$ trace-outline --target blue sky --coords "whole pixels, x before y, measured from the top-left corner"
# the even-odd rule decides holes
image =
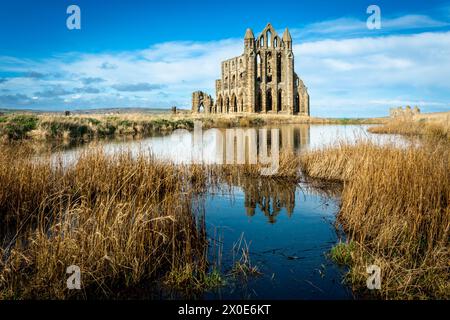
[[[243,49],[242,39],[247,27],[251,27],[257,34],[269,21],[280,32],[288,26],[293,36],[297,72],[308,86],[311,97],[311,113],[316,116],[355,117],[386,115],[390,107],[409,104],[418,105],[425,111],[446,111],[450,109],[450,1],[367,1],[363,0],[325,1],[321,0],[291,1],[278,0],[274,7],[270,1],[237,1],[191,0],[187,1],[51,0],[6,0],[0,2],[0,108],[58,110],[109,107],[169,107],[173,105],[189,107],[191,92],[200,89],[214,94],[214,81],[220,74],[220,61],[241,54]],[[381,8],[383,27],[379,30],[370,30],[366,28],[367,6],[375,4]],[[66,26],[66,9],[71,3],[81,7],[81,30],[68,30]]]

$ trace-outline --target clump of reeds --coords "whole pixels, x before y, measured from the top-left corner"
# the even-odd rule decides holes
[[[348,278],[356,289],[365,289],[367,276],[366,267],[373,264],[378,265],[382,271],[382,286],[379,294],[385,298],[450,298],[449,263],[450,259],[449,242],[450,220],[450,149],[446,143],[413,143],[400,146],[389,143],[381,145],[368,141],[360,141],[354,144],[343,143],[335,147],[329,147],[304,154],[301,158],[302,168],[307,175],[320,178],[344,181],[341,204],[338,220],[347,232],[350,245],[346,248],[341,246],[333,251],[338,260],[344,261],[351,266]]]
[[[45,159],[36,159],[24,149],[17,148],[0,153],[0,206],[3,242],[0,253],[0,298],[64,298],[94,296],[114,297],[115,291],[163,279],[173,271],[189,268],[191,276],[206,273],[207,267],[205,255],[207,244],[204,227],[191,209],[192,194],[203,190],[203,171],[191,172],[184,167],[159,162],[151,158],[141,157],[134,158],[127,152],[112,156],[108,156],[99,151],[84,154],[74,166],[65,167],[60,163]],[[67,290],[66,285],[66,268],[75,264],[81,268],[82,290]]]
[[[244,234],[242,233],[239,239],[233,246],[233,260],[234,262],[230,274],[236,277],[241,277],[246,278],[250,276],[257,276],[261,275],[258,266],[254,265],[251,261],[250,254],[250,243],[247,243],[244,237]]]

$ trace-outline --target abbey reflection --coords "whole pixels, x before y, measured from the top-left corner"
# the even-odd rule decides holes
[[[238,156],[235,149],[243,148],[245,153],[245,163],[251,164],[250,157],[251,150],[254,149],[258,155],[262,145],[272,152],[272,144],[273,134],[269,126],[266,130],[265,143],[261,139],[260,133],[261,129],[251,128],[225,129],[219,129],[221,134],[216,134],[216,155],[215,155],[217,163],[229,163],[226,158],[227,154],[227,148],[233,148],[232,152],[235,160],[233,163],[237,163],[236,161]],[[290,124],[279,127],[273,127],[278,129],[278,142],[279,152],[290,152],[297,153],[306,148],[310,145],[310,124]],[[230,138],[235,140],[228,141]],[[240,130],[240,134],[238,134],[238,130]]]
[[[282,181],[278,179],[264,179],[248,177],[246,176],[235,180],[233,183],[242,188],[245,195],[245,202],[246,214],[249,216],[254,216],[258,208],[267,218],[269,223],[275,223],[278,215],[285,209],[286,214],[290,217],[293,213],[295,205],[295,194],[297,186],[297,182]],[[284,125],[279,128],[279,132],[280,152],[291,152],[298,153],[310,145],[310,126],[306,124],[293,124],[289,125]],[[271,148],[272,140],[271,130],[267,130],[266,141],[268,148]],[[258,148],[262,144],[261,137],[255,133]],[[247,132],[243,135],[247,137],[246,149],[248,150],[249,146],[248,137],[252,136]],[[226,152],[223,150],[221,156],[223,160],[225,164],[225,156]],[[222,141],[224,147],[231,145]],[[244,130],[257,130],[254,128],[249,128]],[[225,138],[231,135],[222,134]],[[230,146],[236,146],[236,142]],[[226,129],[230,131],[236,129]]]
[[[295,206],[295,195],[297,183],[293,182],[286,182],[268,179],[264,180],[252,178],[245,178],[240,185],[244,191],[245,197],[245,202],[246,214],[249,216],[254,216],[257,208],[267,217],[269,223],[275,223],[277,217],[285,207],[288,217],[291,217]]]

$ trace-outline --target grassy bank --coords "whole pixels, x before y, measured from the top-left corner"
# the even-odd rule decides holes
[[[4,142],[27,139],[41,141],[52,141],[89,140],[101,138],[120,136],[147,136],[155,133],[170,132],[176,129],[193,129],[195,120],[202,121],[204,129],[213,128],[252,127],[267,125],[300,123],[315,124],[359,124],[382,123],[383,119],[336,119],[314,118],[287,115],[253,114],[212,115],[183,113],[177,114],[117,114],[113,115],[101,114],[75,115],[67,116],[55,114],[28,114],[8,114],[0,117],[0,138]]]
[[[194,125],[193,120],[182,117],[177,117],[150,115],[92,115],[69,116],[47,115],[19,114],[0,117],[0,135],[4,141],[20,140],[27,139],[42,141],[75,140],[89,140],[108,137],[121,136],[146,136],[160,132],[168,132],[178,129],[192,129]]]
[[[381,291],[374,293],[385,299],[409,298],[450,298],[449,264],[450,258],[449,244],[450,220],[450,147],[444,140],[433,140],[433,142],[411,145],[400,148],[394,144],[378,145],[368,141],[361,141],[355,144],[342,144],[307,153],[301,157],[302,170],[309,176],[322,179],[343,181],[342,200],[338,217],[338,223],[342,224],[348,235],[348,243],[339,245],[330,253],[337,262],[350,266],[347,279],[357,292],[365,293],[367,275],[365,267],[375,264],[381,268],[382,276]]]
[[[125,153],[115,156],[106,156],[99,151],[83,155],[74,167],[64,168],[47,159],[33,161],[31,156],[24,148],[0,152],[0,207],[3,242],[0,253],[0,295],[1,299],[95,297],[120,297],[120,289],[150,287],[153,281],[163,282],[165,278],[181,270],[190,270],[189,275],[192,281],[207,281],[208,267],[205,259],[207,243],[201,217],[197,217],[192,213],[191,203],[193,196],[204,188],[202,171],[192,172],[176,166],[141,157],[136,159]],[[66,289],[66,267],[76,265],[81,268],[83,291]]]

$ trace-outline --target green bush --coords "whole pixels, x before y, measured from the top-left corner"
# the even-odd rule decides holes
[[[9,119],[6,123],[4,130],[9,139],[16,140],[25,138],[28,132],[36,129],[38,121],[37,117],[33,115],[18,115]]]
[[[340,265],[350,266],[351,265],[353,260],[352,257],[352,253],[354,250],[354,244],[355,243],[352,242],[348,243],[339,243],[332,248],[330,252],[330,256],[333,261]]]

